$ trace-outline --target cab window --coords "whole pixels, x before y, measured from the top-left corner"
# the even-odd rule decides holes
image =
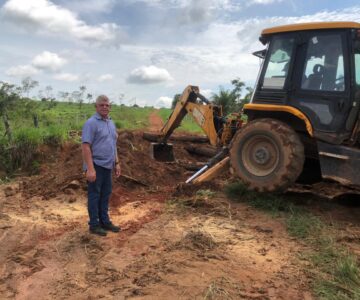
[[[283,89],[285,84],[286,79],[288,74],[290,62],[292,55],[294,47],[294,39],[286,37],[274,37],[271,43],[269,48],[270,56],[266,69],[262,87],[264,89]]]
[[[342,45],[341,35],[337,34],[332,34],[330,35],[314,35],[309,38],[305,61],[305,65],[302,76],[301,88],[306,90],[333,91],[345,91],[343,44]]]
[[[360,86],[360,53],[356,53],[355,56],[355,71],[356,85],[359,86]]]

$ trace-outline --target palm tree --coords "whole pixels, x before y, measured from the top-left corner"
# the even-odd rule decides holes
[[[229,90],[226,90],[222,87],[220,87],[220,90],[218,94],[213,94],[212,98],[212,102],[217,105],[222,106],[223,114],[226,115],[232,112],[236,111],[236,106],[237,102],[236,101],[237,97],[236,94]]]

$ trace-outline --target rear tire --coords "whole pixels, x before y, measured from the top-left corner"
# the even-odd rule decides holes
[[[304,147],[297,133],[288,125],[278,120],[268,118],[253,120],[237,132],[232,141],[230,147],[230,158],[231,166],[235,172],[249,189],[261,192],[277,192],[282,191],[295,182],[302,171],[304,163]]]

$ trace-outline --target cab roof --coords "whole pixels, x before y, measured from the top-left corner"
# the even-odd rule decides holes
[[[262,31],[261,36],[265,36],[274,34],[278,33],[287,32],[299,31],[308,30],[315,30],[330,29],[349,28],[360,29],[360,23],[354,22],[315,22],[311,23],[302,23],[273,27],[265,29]]]

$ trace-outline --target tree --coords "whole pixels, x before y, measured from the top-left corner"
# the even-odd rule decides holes
[[[52,94],[53,88],[49,85],[45,87],[45,97],[48,101],[49,100],[51,99],[53,95]]]
[[[118,97],[120,107],[123,103],[123,101],[125,97],[125,94],[124,93],[120,93]]]
[[[231,81],[231,84],[234,85],[232,92],[236,98],[236,102],[239,103],[241,102],[241,97],[242,91],[245,86],[245,83],[242,81],[241,81],[239,77]]]
[[[252,97],[253,92],[253,88],[249,87],[246,87],[246,90],[247,92],[244,98],[244,99],[241,100],[240,105],[240,109],[242,109],[245,104],[249,103]]]
[[[79,91],[73,91],[71,94],[71,99],[77,101],[75,102],[79,103],[80,109],[82,105],[81,95],[81,92]]]
[[[65,92],[61,91],[59,92],[58,93],[58,97],[64,101],[67,101],[70,95],[70,94],[69,92]]]
[[[236,102],[237,97],[235,93],[233,91],[227,90],[226,90],[222,87],[220,87],[220,90],[218,94],[213,94],[212,98],[212,102],[217,105],[222,106],[224,116],[232,112],[236,111],[237,101]]]
[[[175,94],[172,101],[171,108],[172,109],[174,109],[178,101],[180,100],[181,94]]]
[[[29,92],[34,88],[39,85],[39,82],[35,80],[32,80],[31,77],[27,77],[22,80],[22,90],[25,94],[26,92],[26,97],[29,98]]]
[[[10,110],[20,98],[20,94],[22,90],[22,88],[5,82],[0,82],[0,114],[3,120],[5,131],[5,136],[7,136],[9,142],[13,141],[12,140],[12,133],[9,121],[8,112],[9,108]]]
[[[91,103],[93,96],[92,94],[88,93],[87,94],[86,98],[88,102],[89,105]]]
[[[40,98],[41,100],[44,99],[44,91],[43,90],[39,90],[38,93],[39,100]]]
[[[23,115],[24,113],[27,117],[30,113],[31,115],[33,120],[33,124],[35,128],[38,128],[39,126],[39,120],[38,111],[40,104],[38,101],[28,100],[30,101],[26,101],[23,106]]]
[[[82,105],[84,101],[84,95],[86,91],[87,87],[86,89],[86,86],[83,85],[79,87],[79,92],[78,96],[77,101],[79,104],[80,110],[82,107]]]

